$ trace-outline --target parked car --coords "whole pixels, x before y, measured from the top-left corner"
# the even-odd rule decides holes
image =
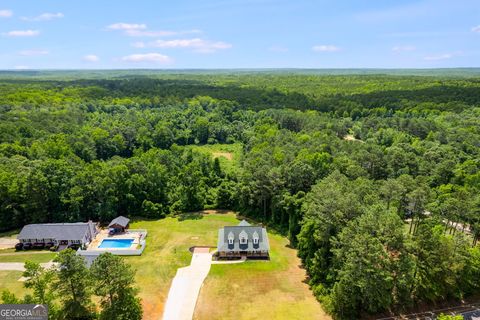
[[[37,242],[33,244],[33,248],[36,249],[43,249],[45,246],[45,244],[41,242]]]
[[[15,247],[16,250],[22,250],[23,248],[23,243],[20,242],[16,244]]]
[[[69,247],[68,248],[75,250],[78,250],[80,246],[80,244],[71,244],[67,246]]]
[[[49,242],[45,243],[45,248],[48,249],[49,249],[54,246],[54,243],[52,242]]]
[[[32,249],[32,243],[24,243],[23,245],[23,249],[26,250]]]

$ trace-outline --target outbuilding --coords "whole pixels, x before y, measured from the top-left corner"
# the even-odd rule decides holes
[[[109,233],[119,233],[126,232],[129,226],[129,219],[123,216],[118,216],[110,222],[109,226],[108,224],[109,229]]]

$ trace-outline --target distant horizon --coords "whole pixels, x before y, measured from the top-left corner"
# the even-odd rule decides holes
[[[26,0],[22,1],[4,0],[0,6],[0,70],[59,70],[202,69],[407,69],[480,68],[480,19],[478,15],[480,6],[477,0],[375,0],[364,2],[351,0],[327,1],[299,0],[294,2],[286,0],[220,0],[161,2],[152,0],[128,1],[114,1],[72,0],[67,2]]]
[[[45,71],[173,71],[178,70],[182,71],[197,70],[443,70],[466,69],[480,69],[480,65],[479,67],[418,67],[414,68],[406,67],[399,68],[391,67],[354,67],[350,68],[346,67],[338,67],[333,68],[327,67],[310,68],[302,67],[242,67],[234,68],[236,67],[228,68],[229,67],[221,68],[93,68],[89,69],[71,68],[43,68],[21,69],[0,69],[0,73],[6,71],[11,72]]]

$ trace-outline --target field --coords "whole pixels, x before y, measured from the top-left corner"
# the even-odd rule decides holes
[[[271,247],[271,261],[248,261],[242,264],[220,265],[213,265],[201,291],[194,317],[196,319],[331,319],[324,312],[319,304],[315,299],[305,283],[305,271],[299,267],[300,262],[296,255],[296,251],[288,247],[288,240],[280,235],[269,233],[269,239]]]
[[[254,318],[261,315],[269,319],[305,319],[326,318],[319,304],[308,289],[307,285],[301,282],[305,279],[305,271],[299,268],[299,261],[295,255],[295,251],[286,247],[288,240],[278,235],[270,234],[270,243],[272,247],[272,261],[249,262],[239,265],[213,266],[200,295],[195,315],[195,319],[239,319]],[[191,257],[189,247],[197,245],[216,245],[217,229],[225,225],[237,224],[238,221],[233,213],[212,213],[204,215],[190,215],[180,219],[174,218],[152,221],[140,221],[132,223],[132,228],[148,228],[146,252],[140,257],[130,257],[126,259],[137,269],[137,281],[145,312],[144,319],[157,319],[161,316],[170,285],[177,268],[189,265]],[[257,301],[262,307],[250,308]],[[220,310],[215,310],[216,306],[222,306]]]

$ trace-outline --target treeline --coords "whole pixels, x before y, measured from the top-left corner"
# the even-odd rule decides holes
[[[131,320],[142,319],[143,313],[140,300],[137,296],[138,290],[134,285],[134,272],[131,268],[121,257],[106,253],[99,255],[88,270],[85,264],[85,259],[69,248],[60,252],[54,261],[57,265],[46,270],[37,263],[26,261],[23,275],[26,279],[24,284],[32,293],[20,298],[8,291],[1,292],[1,302],[7,304],[42,304],[48,306],[48,319],[60,320],[64,319],[68,320],[73,319]],[[92,301],[98,301],[98,305]]]
[[[421,77],[278,75],[163,75],[156,77],[61,81],[2,81],[0,87],[0,229],[6,230],[34,222],[75,221],[90,219],[106,221],[119,214],[160,218],[172,213],[210,208],[236,209],[285,233],[297,248],[310,277],[310,283],[316,295],[336,318],[353,319],[368,313],[390,312],[419,303],[461,298],[480,290],[474,278],[479,276],[480,258],[477,242],[480,235],[480,93],[478,79],[448,79]],[[243,149],[238,168],[227,170],[209,156],[192,150],[189,145],[241,143]]]

